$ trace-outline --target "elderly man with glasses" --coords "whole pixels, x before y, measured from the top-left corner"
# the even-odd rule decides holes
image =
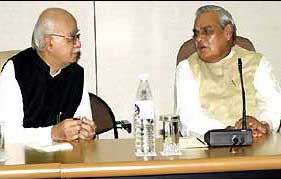
[[[9,143],[35,143],[43,141],[49,142],[56,141],[70,141],[78,139],[93,139],[96,127],[92,119],[89,97],[84,76],[84,70],[77,62],[80,56],[80,51],[81,43],[79,39],[79,32],[75,18],[66,10],[58,8],[50,8],[43,11],[39,17],[34,29],[32,36],[32,47],[22,51],[8,60],[4,67],[0,77],[0,119],[5,121],[5,140]],[[74,120],[79,118],[84,120]]]
[[[280,87],[273,76],[270,64],[262,54],[249,51],[233,44],[236,37],[236,27],[233,19],[231,15],[228,11],[221,7],[213,5],[201,6],[197,11],[193,29],[196,52],[192,54],[189,58],[180,62],[177,67],[176,74],[176,107],[181,119],[182,125],[182,134],[187,135],[191,134],[202,135],[209,130],[229,127],[232,128],[242,128],[242,109],[243,103],[241,95],[241,85],[237,62],[239,58],[242,59],[243,77],[246,96],[246,102],[248,127],[252,129],[254,139],[259,139],[273,131],[278,129],[281,113],[280,107],[281,103],[281,98]]]

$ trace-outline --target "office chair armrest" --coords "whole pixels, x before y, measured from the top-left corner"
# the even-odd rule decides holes
[[[131,124],[128,120],[123,120],[121,121],[116,121],[116,124],[117,128],[124,129],[129,133],[131,133],[131,127],[132,129]]]

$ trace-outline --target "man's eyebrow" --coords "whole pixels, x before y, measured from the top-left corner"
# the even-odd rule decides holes
[[[201,27],[203,28],[198,29],[194,28],[193,30],[199,31],[201,29],[213,28],[213,26],[209,25],[205,26]]]
[[[202,28],[204,28],[205,29],[212,28],[214,27],[209,25]]]
[[[79,33],[80,29],[78,29],[72,32],[71,33],[70,35],[75,35]]]
[[[194,29],[191,30],[194,32],[194,33],[200,31],[198,30],[194,28]]]

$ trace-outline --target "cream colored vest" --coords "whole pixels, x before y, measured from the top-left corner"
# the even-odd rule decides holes
[[[243,74],[243,78],[246,98],[246,109],[247,115],[251,115],[254,116],[256,108],[256,98],[255,100],[256,92],[253,82],[256,69],[262,57],[262,55],[258,53],[245,50],[245,49],[236,46],[232,48],[232,51],[227,57],[216,63],[206,63],[199,59],[197,53],[194,53],[189,59],[190,67],[193,73],[194,77],[198,83],[199,87],[199,94],[201,105],[204,108],[209,112],[217,119],[226,125],[234,125],[236,121],[242,117],[242,96],[240,78],[237,62],[238,58],[242,59]]]

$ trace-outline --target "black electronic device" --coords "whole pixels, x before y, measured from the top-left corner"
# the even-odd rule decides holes
[[[117,128],[125,129],[128,133],[131,133],[132,127],[131,128],[131,123],[127,120],[123,120],[121,121],[116,121],[116,124]]]

